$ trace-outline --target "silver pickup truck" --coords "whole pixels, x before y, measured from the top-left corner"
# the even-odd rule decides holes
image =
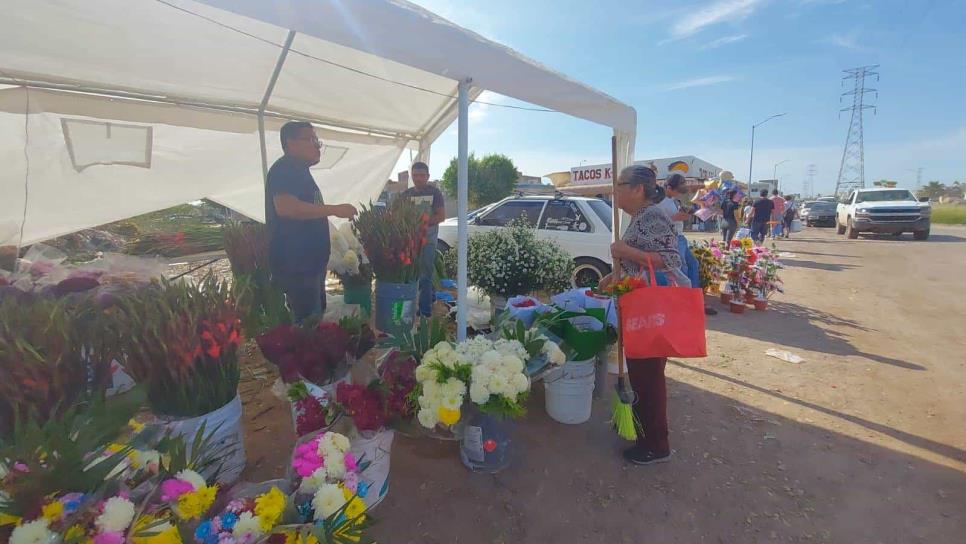
[[[899,235],[908,232],[912,232],[916,240],[927,240],[930,232],[931,208],[929,202],[919,202],[909,190],[890,188],[857,189],[837,205],[836,224],[838,234],[844,234],[851,239],[858,238],[859,234],[865,232]]]

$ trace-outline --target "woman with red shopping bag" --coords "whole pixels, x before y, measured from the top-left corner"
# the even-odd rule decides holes
[[[673,283],[682,288],[690,288],[690,282],[682,272],[677,237],[668,216],[654,205],[664,198],[663,190],[657,186],[655,172],[646,166],[636,165],[623,169],[615,184],[615,204],[633,218],[621,240],[612,245],[613,256],[620,261],[622,267],[600,281],[602,290],[619,280],[622,275],[642,277],[649,282],[653,277],[658,285]],[[668,461],[671,451],[668,441],[667,400],[665,369],[668,354],[660,350],[660,356],[634,358],[635,352],[629,349],[627,360],[629,379],[638,401],[633,405],[635,415],[643,426],[643,433],[638,433],[636,444],[622,454],[628,462],[641,465]],[[703,330],[703,301],[690,310],[700,322]],[[625,340],[629,347],[633,346],[640,332],[627,330]],[[647,273],[649,263],[656,271]]]

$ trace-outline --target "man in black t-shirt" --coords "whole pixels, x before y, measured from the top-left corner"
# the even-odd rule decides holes
[[[768,197],[768,192],[766,188],[760,191],[760,197],[753,205],[753,209],[751,219],[751,224],[752,238],[759,244],[763,243],[767,235],[768,225],[774,208],[774,204]]]
[[[290,121],[281,128],[280,137],[284,155],[273,164],[268,173],[265,189],[265,213],[268,236],[269,262],[272,279],[285,293],[287,303],[297,323],[312,315],[322,316],[325,305],[325,294],[322,286],[330,253],[329,216],[350,219],[356,215],[356,209],[351,204],[326,205],[309,168],[321,161],[322,145],[309,122]]]
[[[401,197],[410,198],[426,211],[429,216],[429,227],[426,238],[426,244],[421,252],[420,261],[419,296],[419,312],[421,316],[431,317],[434,298],[433,273],[435,268],[438,234],[438,226],[445,218],[445,209],[444,198],[440,190],[428,183],[430,175],[428,165],[422,162],[415,162],[411,168],[411,177],[414,186],[401,193]]]

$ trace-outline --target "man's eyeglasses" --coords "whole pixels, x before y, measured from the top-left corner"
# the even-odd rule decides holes
[[[322,141],[315,137],[297,137],[293,139],[310,141],[315,147],[320,149],[323,148],[324,144]]]

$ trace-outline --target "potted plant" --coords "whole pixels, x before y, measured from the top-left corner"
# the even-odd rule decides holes
[[[415,300],[417,295],[421,250],[425,246],[429,216],[409,199],[396,199],[384,210],[374,206],[364,206],[353,223],[352,229],[363,246],[376,280],[375,299],[375,327],[381,331],[391,334],[399,334],[412,328],[416,309]]]

